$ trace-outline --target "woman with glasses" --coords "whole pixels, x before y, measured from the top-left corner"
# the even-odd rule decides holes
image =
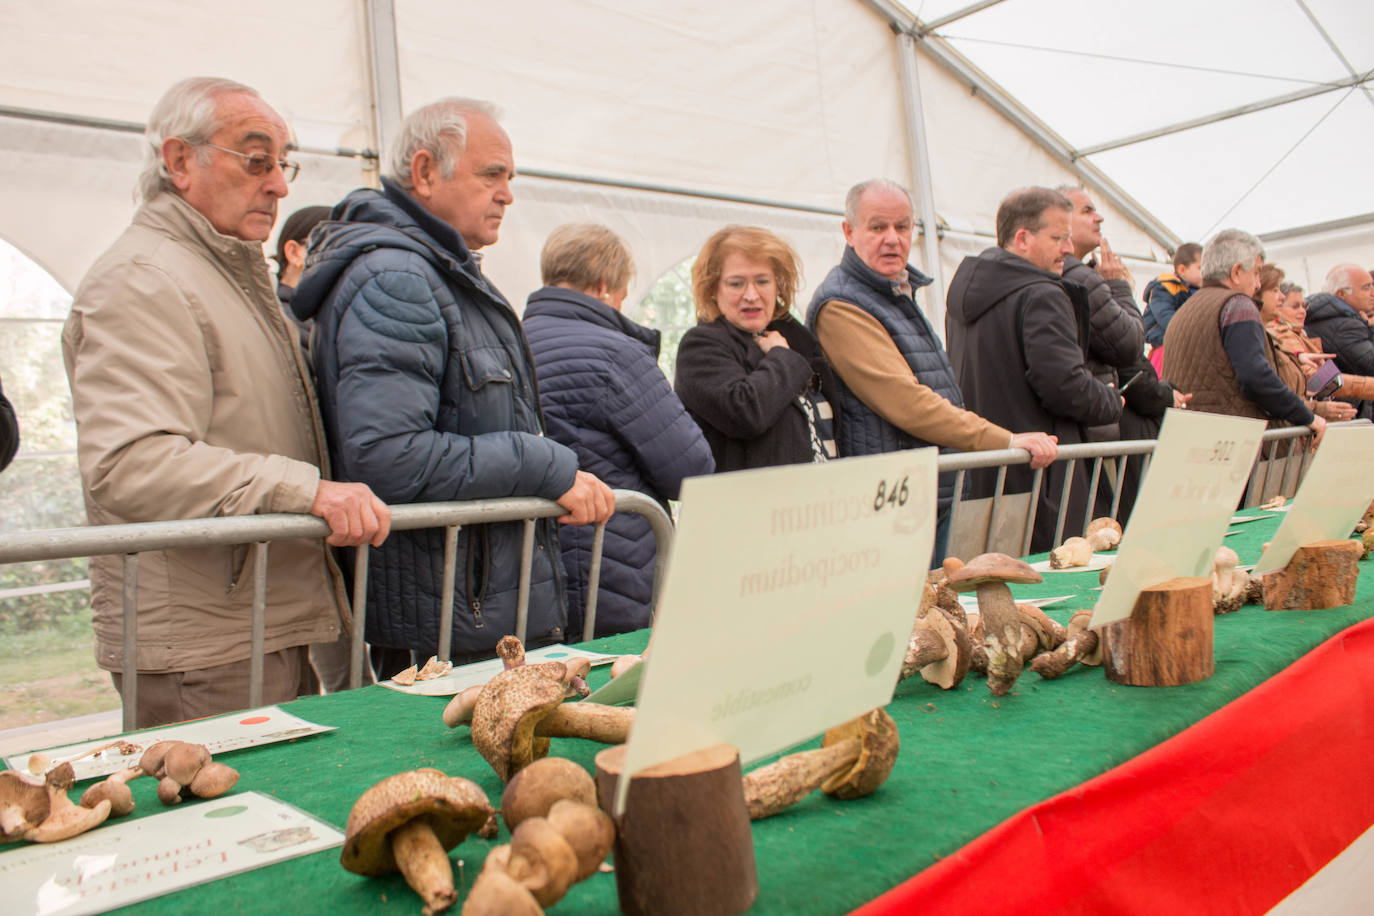
[[[730,225],[708,239],[692,267],[692,284],[699,324],[684,335],[677,354],[675,390],[702,430],[714,454],[717,472],[775,465],[817,462],[836,457],[830,392],[832,373],[816,339],[788,310],[800,283],[799,257],[787,243],[767,229]]]
[[[1281,279],[1283,272],[1266,264],[1261,273],[1260,299],[1282,297],[1275,307],[1276,316],[1266,324],[1266,328],[1282,349],[1297,359],[1308,377],[1312,376],[1323,361],[1334,357],[1328,353],[1323,353],[1321,339],[1307,336],[1305,332],[1305,321],[1308,310],[1302,287],[1295,284],[1273,280],[1273,274],[1266,275],[1265,270],[1272,268]],[[1355,408],[1342,402],[1346,400],[1374,400],[1374,378],[1342,373],[1333,379],[1337,384],[1326,396],[1343,400],[1329,403],[1338,404],[1339,419],[1350,419],[1355,413]],[[1266,276],[1278,286],[1265,287]]]

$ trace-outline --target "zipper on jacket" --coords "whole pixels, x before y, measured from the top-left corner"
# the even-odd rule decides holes
[[[473,616],[473,627],[479,630],[485,627],[485,622],[482,607],[489,572],[485,566],[488,552],[486,548],[486,526],[480,526],[476,538],[469,534],[466,569],[466,590],[469,602],[469,609]],[[481,576],[478,575],[478,560],[482,563]],[[482,542],[479,546],[478,537]]]

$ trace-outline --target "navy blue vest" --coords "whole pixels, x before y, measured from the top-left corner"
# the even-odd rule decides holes
[[[918,381],[959,407],[963,407],[962,394],[944,348],[914,300],[894,290],[893,282],[869,268],[851,247],[846,247],[841,263],[830,271],[816,290],[807,313],[807,325],[814,335],[820,310],[828,301],[837,300],[855,305],[878,320],[896,344]],[[882,453],[933,445],[892,425],[860,400],[836,373],[840,421],[835,432],[841,457]],[[939,475],[939,507],[944,510],[953,499],[954,472]],[[913,291],[933,281],[908,265],[908,278]]]

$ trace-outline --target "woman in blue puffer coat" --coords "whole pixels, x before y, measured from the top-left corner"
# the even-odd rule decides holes
[[[568,224],[553,230],[541,254],[542,288],[530,295],[522,318],[538,376],[540,402],[549,436],[577,452],[579,466],[614,488],[637,490],[663,502],[677,498],[684,478],[712,473],[715,467],[710,448],[657,365],[660,332],[634,323],[620,313],[634,266],[626,246],[610,229],[592,224]],[[618,512],[607,524],[594,630],[598,637],[650,625],[655,551],[654,534],[642,516]],[[562,526],[560,536],[567,581],[569,639],[582,638],[593,528]]]

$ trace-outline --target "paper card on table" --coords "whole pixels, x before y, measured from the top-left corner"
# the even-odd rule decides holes
[[[1142,483],[1111,572],[1092,616],[1093,628],[1129,618],[1140,591],[1173,578],[1207,575],[1242,493],[1260,446],[1265,423],[1261,420],[1168,409],[1146,477]]]
[[[934,448],[810,465],[799,465],[689,479],[684,485],[681,517],[656,619],[652,662],[644,673],[624,764],[627,774],[720,742],[735,746],[746,763],[795,744],[890,701],[918,605],[918,590],[925,579],[934,533],[937,473]]]
[[[335,730],[333,726],[322,726],[302,719],[275,706],[271,706],[181,724],[165,728],[134,732],[117,739],[99,739],[42,750],[50,759],[50,767],[70,760],[77,781],[105,776],[137,764],[144,750],[158,741],[179,740],[202,744],[213,754]],[[6,763],[11,769],[24,770],[32,750],[6,758]],[[113,745],[90,756],[80,756],[107,745]]]
[[[5,889],[5,912],[60,916],[97,913],[340,845],[345,837],[336,828],[270,796],[251,791],[186,805],[132,821],[114,822],[60,843],[23,845],[0,855],[0,883]]]
[[[424,696],[452,696],[471,686],[484,684],[503,669],[503,663],[498,658],[456,667],[448,674],[442,677],[426,680],[418,680],[412,685],[400,685],[389,679],[380,683],[384,686],[402,693]],[[552,645],[526,652],[526,662],[539,662],[572,658],[586,658],[593,667],[613,662],[617,656],[593,652],[566,645]]]
[[[611,680],[583,699],[582,702],[598,703],[606,705],[619,705],[632,702],[636,699],[646,662],[640,661],[633,665],[619,676]]]
[[[1295,498],[1256,566],[1257,573],[1261,575],[1281,569],[1288,564],[1297,548],[1319,540],[1348,538],[1374,495],[1374,426],[1348,428],[1330,427],[1313,457]]]

